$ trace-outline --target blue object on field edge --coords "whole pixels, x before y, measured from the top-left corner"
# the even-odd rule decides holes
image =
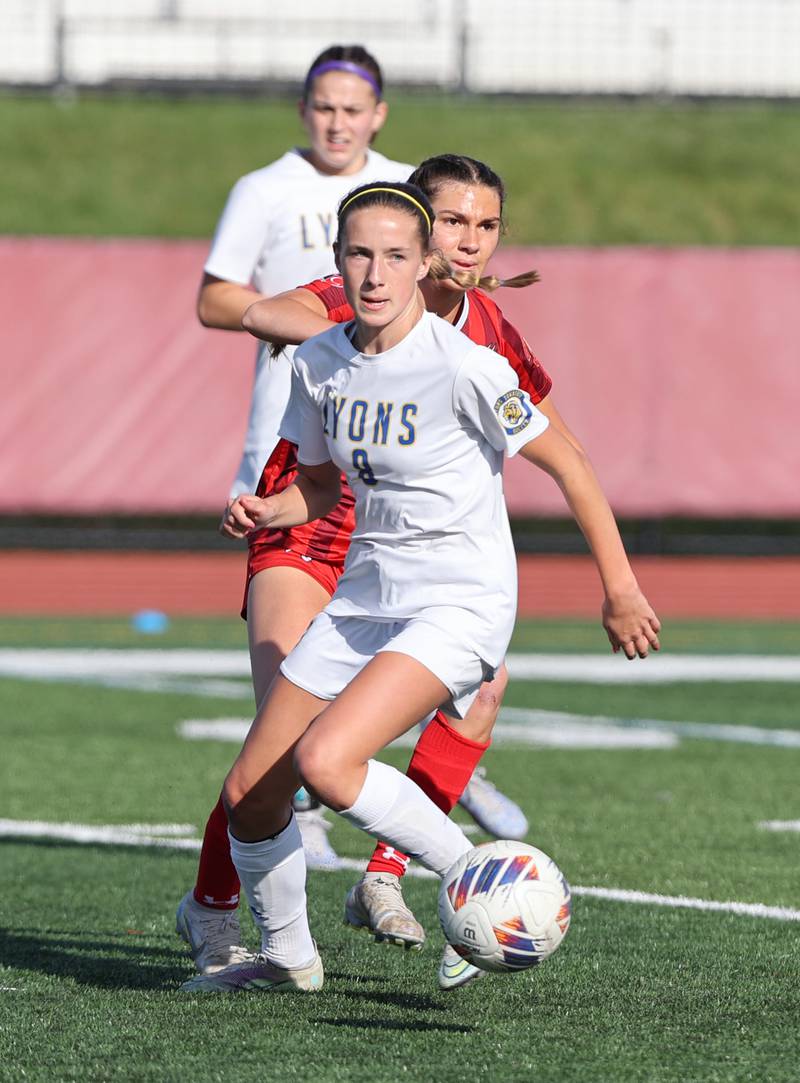
[[[131,620],[132,625],[136,631],[145,634],[161,634],[165,632],[169,626],[169,619],[166,614],[158,610],[148,609],[144,609],[134,614]]]

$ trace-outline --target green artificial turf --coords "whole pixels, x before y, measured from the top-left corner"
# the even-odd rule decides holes
[[[536,970],[513,976],[492,975],[456,993],[439,992],[434,978],[442,939],[436,922],[434,882],[407,877],[403,892],[429,932],[428,944],[418,956],[375,945],[341,926],[342,900],[356,873],[311,873],[308,886],[312,927],[326,965],[326,987],[316,996],[243,995],[201,998],[176,991],[193,968],[172,928],[175,905],[194,880],[196,853],[162,849],[0,837],[0,1080],[237,1080],[388,1083],[411,1081],[696,1081],[787,1083],[798,1078],[797,991],[800,986],[800,923],[588,897],[580,888],[600,887],[798,908],[797,834],[760,830],[761,820],[797,818],[798,750],[683,738],[672,749],[570,749],[497,744],[485,758],[490,777],[523,806],[532,826],[527,839],[553,855],[576,888],[572,929],[558,953]],[[200,832],[237,746],[221,741],[186,741],[178,733],[180,721],[246,715],[249,703],[182,692],[138,691],[67,682],[0,680],[0,818],[83,824],[191,824]],[[515,707],[800,729],[795,685],[754,682],[617,686],[548,683],[512,682],[506,702]],[[70,646],[132,642],[126,622],[40,621],[0,625],[0,642]],[[751,650],[754,641],[783,653],[796,649],[796,625],[765,635],[762,627],[684,624],[674,630],[682,649]],[[232,621],[173,622],[169,645],[236,646],[240,630]],[[552,621],[545,629],[521,625],[515,642],[541,646],[538,636],[582,639],[589,625]],[[330,839],[343,856],[366,859],[370,842],[337,820]],[[386,758],[402,767],[409,751],[392,748]],[[254,945],[253,925],[243,916],[246,939]]]

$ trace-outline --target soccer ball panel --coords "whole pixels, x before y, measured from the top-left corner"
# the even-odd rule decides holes
[[[471,902],[453,913],[453,917],[449,925],[450,932],[454,939],[449,941],[463,957],[471,960],[476,956],[488,961],[498,953],[499,947],[489,915],[479,902]]]
[[[556,950],[568,930],[571,912],[569,887],[562,873],[548,856],[536,848],[523,843],[502,840],[469,850],[444,876],[439,895],[439,916],[445,936],[458,952],[482,970],[513,971],[537,965]]]

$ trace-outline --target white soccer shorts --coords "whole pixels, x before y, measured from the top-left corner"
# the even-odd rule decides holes
[[[375,655],[384,651],[403,653],[417,660],[435,675],[450,691],[450,700],[440,705],[444,710],[461,718],[465,717],[483,682],[494,678],[494,670],[463,642],[458,630],[464,626],[465,611],[457,608],[435,607],[411,618],[389,622],[354,616],[331,616],[325,611],[320,613],[280,667],[284,676],[294,684],[321,699],[332,701]]]

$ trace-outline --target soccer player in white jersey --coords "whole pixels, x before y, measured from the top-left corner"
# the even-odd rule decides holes
[[[299,108],[309,147],[290,149],[276,161],[239,179],[232,189],[217,226],[205,266],[197,303],[198,316],[205,326],[242,332],[241,317],[254,301],[335,271],[332,247],[338,202],[354,187],[373,178],[407,179],[414,166],[388,159],[369,146],[387,118],[381,70],[375,58],[361,46],[332,46],[316,57],[308,71]],[[317,581],[296,553],[277,551],[252,582],[247,599],[248,634],[256,705],[260,703],[282,660],[329,597],[331,591]],[[176,917],[177,932],[186,940],[199,967],[219,966],[244,957],[237,915],[239,885],[227,855],[226,820],[218,802],[205,829],[210,841],[222,834],[225,846],[204,845],[196,887],[182,898]],[[278,439],[278,425],[289,397],[292,349],[273,361],[262,344],[256,355],[255,377],[243,455],[229,494],[254,493],[263,467]],[[301,793],[295,805],[312,866],[338,868],[338,860],[327,839],[328,825],[316,801]]]
[[[269,296],[335,271],[332,248],[336,207],[344,194],[371,177],[406,180],[413,167],[390,160],[370,149],[370,142],[386,120],[381,70],[374,58],[360,46],[332,46],[314,60],[306,78],[300,113],[311,144],[305,149],[292,149],[274,163],[240,179],[231,192],[214,237],[198,299],[198,314],[206,326],[241,331],[241,315],[260,296]],[[313,618],[328,601],[334,588],[331,563],[312,559],[290,547],[280,546],[262,552],[246,591],[246,611],[255,699],[259,705],[281,662]],[[220,799],[207,821],[195,887],[181,899],[176,916],[176,930],[187,941],[198,968],[205,972],[245,957],[237,914],[240,886],[229,855],[226,818]],[[277,427],[288,400],[291,350],[271,361],[263,345],[257,356],[254,390],[244,454],[230,495],[253,491],[277,440]],[[472,815],[488,830],[523,836],[528,825],[517,806],[479,776],[470,787]],[[338,860],[327,839],[328,825],[316,801],[304,794],[294,801],[310,867],[337,868]]]
[[[420,286],[427,308],[448,321],[476,344],[487,346],[512,365],[524,390],[561,433],[583,451],[552,402],[552,381],[526,342],[483,289],[529,286],[538,277],[533,271],[501,281],[484,273],[500,239],[505,203],[504,182],[487,164],[463,155],[443,154],[423,161],[409,178],[428,198],[435,213],[431,242],[439,257]],[[479,773],[485,769],[476,766],[488,745],[505,687],[506,667],[484,685],[464,720],[454,719],[440,709],[417,742],[406,773],[447,813],[459,802],[494,837],[523,838],[529,828],[521,810]],[[410,863],[408,856],[379,841],[360,880],[349,891],[345,905],[345,921],[354,927],[369,930],[375,940],[415,948],[425,943],[425,931],[402,897],[401,882]],[[338,322],[351,322],[355,315],[344,297],[341,276],[331,276],[275,298],[254,303],[244,316],[242,324],[265,341],[300,343]],[[328,526],[334,538],[353,531],[352,494],[345,488],[342,502],[327,519],[286,531],[255,532],[249,536],[249,576],[257,571],[266,536],[271,544],[308,545],[310,553],[317,553]],[[287,486],[297,472],[288,468],[297,459],[282,440],[265,467],[256,495],[266,496]],[[439,982],[442,989],[456,989],[484,973],[449,948],[440,961]]]
[[[263,941],[258,957],[191,980],[183,988],[200,991],[321,989],[324,970],[306,919],[304,848],[290,804],[298,779],[350,822],[402,849],[441,876],[472,845],[463,833],[408,777],[372,757],[443,702],[461,716],[506,652],[516,611],[516,566],[502,491],[502,455],[519,453],[555,477],[589,543],[605,590],[604,624],[613,648],[635,658],[658,646],[659,622],[637,585],[608,505],[586,459],[533,405],[511,368],[425,309],[416,284],[428,273],[432,210],[420,189],[383,181],[355,190],[339,208],[338,261],[355,320],[310,339],[294,356],[292,401],[281,432],[298,445],[298,477],[291,486],[271,498],[240,496],[229,509],[244,534],[259,527],[293,525],[319,518],[336,504],[344,471],[356,498],[356,524],[342,577],[331,601],[284,661],[224,786],[233,857]]]

